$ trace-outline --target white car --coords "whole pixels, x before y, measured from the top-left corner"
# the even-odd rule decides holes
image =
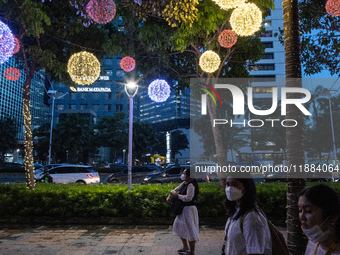
[[[52,178],[53,179],[53,183],[60,183],[65,184],[70,183],[93,184],[98,183],[100,182],[100,178],[98,172],[95,171],[92,166],[80,165],[60,165],[40,173],[36,173],[36,179],[39,179],[45,175],[47,171]]]

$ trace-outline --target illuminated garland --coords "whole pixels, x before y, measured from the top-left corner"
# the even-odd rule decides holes
[[[15,53],[19,52],[20,47],[20,43],[18,39],[13,35],[15,45],[14,43],[14,47],[13,50],[12,55],[17,54]]]
[[[71,56],[71,57],[68,62],[67,70],[70,75],[71,79],[76,83],[82,85],[88,85],[94,83],[98,78],[100,74],[100,64],[96,57],[92,54],[85,51],[82,51]]]
[[[166,81],[161,79],[157,79],[150,83],[150,84],[148,88],[148,94],[151,100],[155,101],[156,102],[163,102],[167,100],[167,99],[170,95],[170,87]]]
[[[219,68],[221,61],[219,55],[214,52],[210,50],[208,50],[203,53],[199,59],[199,65],[203,71],[208,72],[206,73],[211,73],[215,72]]]
[[[127,56],[123,58],[122,58],[120,62],[120,66],[124,71],[128,72],[132,71],[135,67],[135,60],[132,58],[128,56]]]
[[[16,68],[6,68],[4,72],[4,76],[7,80],[16,81],[20,78],[21,74],[19,70]]]
[[[12,55],[15,42],[14,44],[13,34],[7,25],[0,21],[0,64],[2,64],[8,60]]]
[[[240,5],[246,2],[244,1],[246,0],[213,0],[216,4],[220,6],[222,9],[227,10],[235,8]]]
[[[328,0],[326,3],[326,4],[325,8],[327,13],[332,16],[340,16],[340,1],[338,0]]]
[[[90,17],[97,23],[103,23],[105,24],[111,21],[114,17],[116,13],[116,7],[115,3],[111,0],[90,0],[86,7],[86,10]]]
[[[230,23],[232,27],[233,31],[234,31],[240,36],[250,36],[260,29],[262,21],[262,13],[258,7],[253,3],[244,3],[235,9],[232,13],[230,19]]]
[[[176,27],[179,23],[183,22],[185,23],[189,23],[190,27],[191,27],[193,23],[196,19],[197,18],[198,10],[196,7],[198,4],[198,0],[180,0],[178,1],[174,0],[170,0],[170,2],[165,8],[162,13],[162,17],[166,20],[171,27]]]
[[[235,32],[231,30],[223,30],[220,34],[218,38],[219,43],[222,47],[229,48],[233,46],[237,41],[237,36]]]

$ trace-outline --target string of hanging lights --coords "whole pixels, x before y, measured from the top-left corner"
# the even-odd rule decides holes
[[[219,55],[213,51],[209,50],[207,50],[200,56],[199,61],[199,65],[203,71],[208,72],[206,73],[211,73],[215,72],[219,68],[221,61]]]
[[[260,29],[262,21],[262,13],[260,9],[253,3],[244,3],[236,8],[232,13],[230,19],[230,23],[233,31],[235,31],[237,35],[242,36],[250,36]]]
[[[72,55],[68,62],[67,71],[74,82],[81,85],[88,85],[94,83],[98,78],[100,74],[100,64],[97,58],[92,54],[85,51],[83,51]]]
[[[111,21],[114,17],[116,13],[116,7],[115,3],[111,0],[90,0],[86,7],[86,10],[90,17],[97,23],[105,24]]]

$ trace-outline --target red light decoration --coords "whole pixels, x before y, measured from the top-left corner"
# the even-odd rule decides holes
[[[116,7],[115,3],[111,0],[90,0],[86,7],[86,10],[90,17],[97,23],[103,23],[105,24],[111,21],[114,17],[116,13]]]
[[[128,56],[127,56],[123,58],[122,59],[120,62],[120,66],[124,71],[128,72],[132,71],[135,67],[135,60],[132,58]]]
[[[16,68],[6,68],[4,72],[4,74],[5,78],[12,81],[16,81],[20,78],[21,74],[19,70]]]
[[[234,31],[225,29],[221,32],[218,38],[219,44],[223,47],[227,48],[231,48],[237,41],[237,35]]]
[[[19,52],[20,47],[20,43],[18,39],[13,35],[15,45],[14,43],[14,47],[13,50],[12,55],[17,54],[15,53]]]
[[[326,4],[325,8],[327,13],[332,16],[340,16],[340,1],[338,0],[328,0],[326,3]]]

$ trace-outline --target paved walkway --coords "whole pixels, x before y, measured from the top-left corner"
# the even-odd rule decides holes
[[[180,239],[172,234],[172,226],[160,226],[155,229],[119,229],[112,227],[77,227],[51,228],[43,227],[24,229],[4,229],[0,230],[0,254],[7,255],[18,255],[22,254],[43,255],[96,255],[100,254],[107,255],[111,254],[124,255],[176,255],[181,245]],[[200,240],[197,244],[196,249],[196,255],[219,255],[221,250],[221,246],[224,235],[224,231],[220,229],[218,230],[202,226],[200,229]]]

